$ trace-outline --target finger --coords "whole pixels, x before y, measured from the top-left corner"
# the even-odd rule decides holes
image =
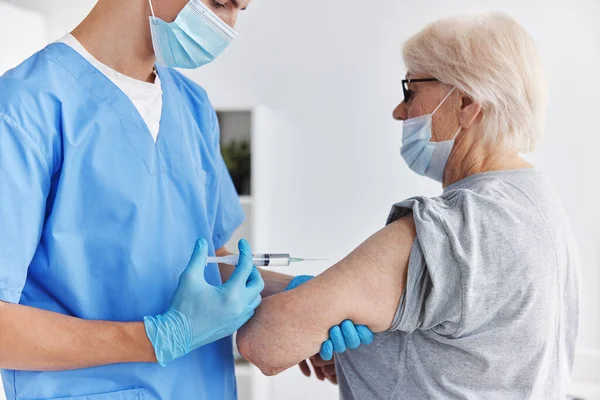
[[[302,372],[306,377],[310,377],[311,375],[311,371],[309,366],[305,359],[299,363],[299,366]]]
[[[321,356],[319,355],[315,355],[310,358],[313,364],[320,367],[327,365],[332,365],[334,364],[334,360],[333,359],[329,360],[323,360]]]
[[[341,329],[339,326],[335,326],[331,328],[329,332],[331,341],[332,341],[334,349],[334,351],[338,353],[342,353],[346,351],[346,344],[343,337]]]
[[[327,366],[320,367],[326,376],[331,376],[336,374],[336,372],[335,365],[325,365]]]
[[[333,353],[334,347],[332,341],[329,339],[322,343],[320,352],[320,356],[322,359],[327,361],[332,359],[333,357]]]
[[[336,384],[336,386],[338,381],[337,378],[337,372],[335,368],[335,365],[332,363],[333,364],[327,367],[328,368],[324,367],[322,369],[326,376],[326,379],[330,381],[332,384]]]
[[[347,347],[351,349],[355,349],[359,347],[361,343],[361,340],[359,336],[355,326],[353,322],[349,320],[342,321],[341,327],[342,333],[345,340]]]
[[[261,293],[264,289],[265,284],[259,270],[254,266],[246,283],[246,287],[250,290],[252,295],[256,295]]]
[[[325,379],[325,375],[320,367],[316,367],[313,363],[313,368],[316,376],[317,378],[318,379],[322,381]],[[311,362],[312,364],[312,361]]]
[[[358,334],[360,338],[362,344],[367,344],[367,345],[372,343],[374,339],[374,335],[372,331],[366,326],[362,325],[357,325],[356,328]]]
[[[288,290],[292,290],[305,283],[314,278],[313,276],[305,275],[300,275],[293,278],[288,285],[285,290],[288,291]]]
[[[262,301],[262,298],[260,294],[255,297],[255,298],[248,306],[248,307],[250,310],[254,310],[259,306]]]
[[[252,254],[250,246],[245,239],[241,239],[238,244],[239,253],[239,257],[238,264],[230,278],[225,285],[229,284],[233,285],[237,287],[245,287],[247,281],[254,268],[252,258]]]
[[[207,263],[208,244],[205,239],[201,238],[196,241],[194,249],[191,257],[185,272],[188,276],[192,276],[198,278],[198,282],[205,282],[204,275],[205,270]]]
[[[328,376],[327,375],[327,379],[333,384],[336,385],[338,384],[337,375],[336,373],[336,375]]]
[[[237,321],[237,326],[236,330],[240,329],[243,326],[254,316],[254,312],[252,309],[252,311],[246,314],[239,319]]]

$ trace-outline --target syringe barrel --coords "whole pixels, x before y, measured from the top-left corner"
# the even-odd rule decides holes
[[[291,262],[291,258],[289,254],[276,254],[272,253],[270,254],[253,254],[253,262],[256,266],[261,267],[273,267],[290,266]],[[223,263],[233,265],[237,265],[239,260],[239,255],[229,255],[222,257],[208,257],[207,260],[208,263]]]
[[[290,254],[268,253],[270,254],[254,254],[253,257],[255,264],[260,267],[269,267],[290,266]]]

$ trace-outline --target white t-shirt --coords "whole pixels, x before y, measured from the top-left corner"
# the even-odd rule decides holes
[[[162,111],[162,88],[160,79],[157,74],[154,83],[150,83],[138,80],[122,74],[103,64],[93,57],[73,35],[69,34],[57,41],[71,47],[108,78],[129,98],[145,122],[155,142],[156,142],[159,131]]]

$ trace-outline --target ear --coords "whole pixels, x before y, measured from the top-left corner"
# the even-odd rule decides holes
[[[482,109],[481,105],[477,104],[472,98],[466,95],[461,93],[461,104],[459,120],[460,124],[463,130],[469,129],[480,117],[482,114]]]

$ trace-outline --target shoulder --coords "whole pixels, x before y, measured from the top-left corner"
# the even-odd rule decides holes
[[[6,113],[11,109],[19,106],[23,106],[22,102],[39,94],[40,90],[38,84],[45,81],[39,77],[44,73],[44,68],[41,68],[40,63],[41,53],[39,52],[26,60],[16,67],[8,71],[0,77],[0,111]]]
[[[212,109],[212,105],[208,97],[206,90],[200,85],[182,73],[172,68],[159,67],[159,73],[167,74],[183,95],[197,104]]]
[[[61,103],[59,93],[65,82],[65,76],[68,72],[58,63],[56,58],[52,55],[53,47],[58,45],[54,44],[46,47],[0,77],[0,113],[10,116],[18,122],[22,118],[29,118],[33,116],[38,116]]]
[[[455,235],[465,238],[467,236],[479,236],[477,243],[487,240],[497,240],[508,235],[525,238],[533,232],[548,230],[549,199],[554,198],[551,194],[551,187],[544,175],[536,171],[527,171],[504,174],[475,176],[458,185],[452,185],[440,196],[431,198],[423,196],[410,198],[394,205],[388,219],[388,224],[412,212],[419,236],[435,236],[439,238]]]
[[[54,148],[59,148],[61,120],[61,115],[60,111],[64,100],[60,97],[61,85],[65,82],[62,69],[43,49],[0,77],[0,136],[7,134],[16,135],[26,135],[39,151],[43,153],[49,164],[53,158]]]
[[[219,127],[216,112],[211,102],[205,89],[191,79],[175,69],[159,67],[159,75],[161,74],[172,82],[177,88],[183,100],[190,111],[196,123],[203,135],[210,137],[212,142],[218,142],[219,135]]]

